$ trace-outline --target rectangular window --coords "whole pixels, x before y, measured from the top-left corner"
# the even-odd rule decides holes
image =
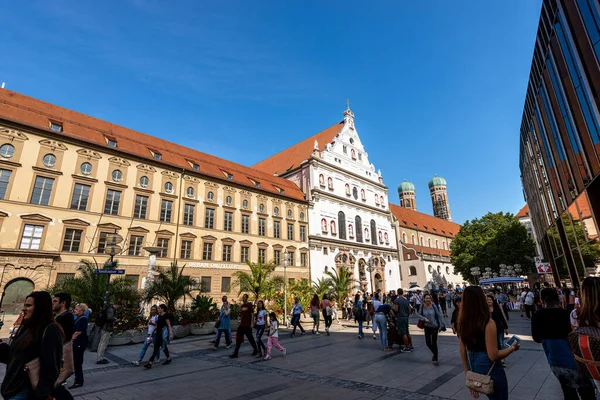
[[[157,257],[164,258],[168,258],[169,254],[169,238],[159,238],[157,241],[157,247],[161,249],[160,250],[157,255]]]
[[[200,291],[204,293],[208,293],[211,292],[211,277],[207,276],[202,276],[201,278],[201,282]]]
[[[118,215],[121,197],[121,191],[118,191],[110,189],[107,191],[104,212],[105,214],[114,215]]]
[[[288,223],[287,228],[287,239],[290,240],[294,240],[294,224],[292,224]]]
[[[597,3],[593,0],[577,0],[578,7],[592,46],[596,54],[596,58],[600,60],[600,14],[596,5]]]
[[[323,253],[324,255],[328,255],[328,249],[327,247],[323,247]]]
[[[67,279],[71,279],[75,277],[75,274],[73,273],[58,273],[56,274],[55,285],[56,285],[62,282]]]
[[[107,145],[111,147],[116,148],[117,146],[117,142],[115,140],[111,139],[107,139]]]
[[[184,219],[183,224],[186,225],[191,226],[194,224],[195,206],[191,204],[185,204],[184,207]]]
[[[181,257],[179,258],[186,259],[191,259],[192,253],[192,246],[193,242],[189,240],[183,240],[181,243]]]
[[[232,246],[230,245],[223,245],[223,248],[222,261],[230,262],[231,261],[232,251]]]
[[[204,243],[203,246],[203,260],[212,260],[212,256],[213,244],[211,243]]]
[[[105,253],[105,249],[107,242],[107,238],[108,232],[100,232],[99,237],[98,245],[97,249],[97,253],[100,254],[101,254]]]
[[[63,243],[62,252],[80,252],[81,239],[83,231],[79,229],[75,229],[67,228],[65,232],[65,235]]]
[[[11,170],[4,169],[0,169],[0,200],[2,200],[6,198],[6,194],[7,192],[8,186],[12,172]]]
[[[233,219],[233,213],[231,212],[225,212],[224,215],[224,228],[222,228],[226,231],[232,231]]]
[[[19,248],[24,249],[39,250],[41,246],[41,240],[43,233],[44,226],[40,225],[25,224]]]
[[[274,261],[275,265],[280,265],[281,263],[281,251],[279,250],[274,250]]]
[[[212,229],[214,228],[214,222],[215,210],[211,208],[206,208],[205,213],[205,228]]]
[[[265,263],[266,259],[266,249],[262,248],[259,248],[258,251],[258,261],[261,263]]]
[[[30,202],[31,204],[44,205],[49,205],[51,195],[53,187],[54,179],[41,176],[36,176],[35,182]]]
[[[250,219],[249,215],[242,215],[242,221],[241,232],[247,234],[249,233]]]
[[[128,255],[133,256],[141,256],[142,254],[142,249],[144,236],[138,236],[132,235],[130,238],[129,246],[128,251]]]
[[[306,227],[304,226],[300,226],[300,241],[306,241]]]
[[[146,218],[148,202],[148,196],[144,196],[140,194],[136,195],[134,211],[134,218],[140,219],[144,219]]]
[[[54,122],[50,122],[50,129],[56,132],[62,132],[63,128],[62,124]]]
[[[170,223],[172,215],[173,201],[161,199],[161,203],[160,222],[165,222]]]
[[[90,192],[91,186],[83,184],[76,183],[74,187],[72,199],[70,208],[72,209],[84,211],[86,210]]]
[[[222,277],[221,280],[221,292],[224,293],[229,293],[231,288],[231,278],[229,277]]]
[[[289,264],[290,266],[294,266],[295,264],[294,256],[294,252],[289,252],[288,254]]]
[[[278,221],[274,221],[274,226],[273,237],[276,238],[280,238],[280,222]]]
[[[301,253],[301,259],[300,257],[301,266],[306,267],[307,265],[307,254],[305,253]]]
[[[244,263],[248,261],[249,257],[249,247],[241,247],[240,263],[241,262],[243,262]]]
[[[259,218],[259,235],[261,236],[265,236],[266,231],[265,226],[265,219],[263,218]]]

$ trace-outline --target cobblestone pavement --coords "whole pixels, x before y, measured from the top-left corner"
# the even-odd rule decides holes
[[[466,399],[470,398],[464,386],[464,375],[458,353],[458,341],[450,330],[439,337],[440,366],[431,365],[431,354],[425,344],[422,332],[412,324],[411,331],[416,349],[413,353],[382,352],[368,329],[363,340],[357,339],[356,330],[350,323],[339,325],[334,323],[331,336],[299,336],[291,339],[282,328],[280,342],[287,350],[287,358],[273,348],[273,360],[265,361],[250,357],[251,347],[243,346],[238,359],[229,359],[230,350],[211,351],[209,340],[214,337],[189,337],[174,341],[170,347],[174,362],[166,366],[157,364],[150,370],[130,365],[130,361],[137,358],[141,345],[133,345],[109,348],[107,354],[111,364],[99,366],[95,364],[95,353],[85,353],[85,385],[71,392],[78,399],[147,399],[151,397],[182,399],[326,399],[330,400],[341,399]],[[528,400],[533,399],[558,400],[563,398],[559,384],[550,371],[541,347],[530,339],[527,320],[512,312],[509,328],[524,339],[521,350],[507,359],[507,372],[511,393],[511,400]]]

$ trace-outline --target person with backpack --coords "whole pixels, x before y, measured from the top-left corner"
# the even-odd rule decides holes
[[[363,303],[360,298],[360,294],[356,293],[353,305],[352,312],[356,321],[358,325],[358,339],[364,339],[363,326],[364,318]]]
[[[432,361],[435,366],[439,366],[438,357],[438,346],[437,341],[439,332],[445,330],[444,324],[437,306],[434,304],[432,295],[426,294],[423,300],[423,304],[420,310],[415,315],[424,322],[424,328],[426,344],[432,353],[433,354]]]
[[[541,297],[544,307],[537,311],[532,317],[532,336],[535,342],[542,344],[551,370],[560,383],[565,399],[578,399],[578,393],[582,400],[595,400],[595,393],[593,385],[590,379],[580,374],[568,341],[568,336],[571,331],[571,327],[569,319],[569,311],[559,306],[559,300],[557,292],[550,288],[546,288],[541,291]]]
[[[598,306],[600,303],[600,277],[587,277],[582,281],[581,288],[581,307],[576,310],[578,327],[568,337],[570,346],[579,369],[586,376],[591,377],[594,381],[598,390],[600,390],[600,309]]]
[[[300,322],[301,315],[304,311],[302,304],[300,302],[298,297],[295,297],[294,300],[295,302],[292,308],[291,315],[292,313],[291,323],[293,327],[292,333],[291,333],[290,337],[295,337],[296,328],[300,328],[301,335],[305,335],[305,331]]]
[[[100,340],[97,352],[97,364],[109,364],[108,360],[104,358],[105,351],[108,345],[114,329],[114,326],[118,319],[117,316],[117,312],[120,306],[119,302],[114,304],[105,309],[99,316],[96,321],[96,325],[100,327]]]

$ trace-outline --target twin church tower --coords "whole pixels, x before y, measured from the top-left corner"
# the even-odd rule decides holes
[[[443,178],[436,175],[428,182],[433,208],[433,213],[435,217],[446,220],[452,221],[447,193],[446,180]],[[415,188],[414,184],[405,180],[398,186],[398,191],[400,202],[400,206],[406,208],[416,211],[416,201]]]

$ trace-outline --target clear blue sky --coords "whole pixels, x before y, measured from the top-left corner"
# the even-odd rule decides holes
[[[518,169],[518,136],[541,0],[451,0],[365,2],[351,1],[240,1],[216,2],[143,0],[113,1],[41,1],[0,3],[2,19],[0,77],[7,88],[247,165],[252,164],[341,120],[347,97],[356,116],[356,126],[372,162],[381,169],[393,202],[398,202],[396,186],[406,178],[416,184],[418,210],[431,214],[427,183],[435,173],[447,179],[453,220],[461,223],[490,211],[517,212],[524,203]]]

